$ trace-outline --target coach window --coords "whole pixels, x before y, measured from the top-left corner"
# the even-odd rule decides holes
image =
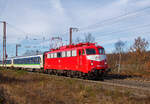
[[[58,58],[62,57],[61,54],[61,52],[58,52],[57,55]]]
[[[72,56],[77,56],[77,54],[76,50],[72,50]]]
[[[22,64],[25,64],[25,58],[22,59]]]
[[[37,62],[39,65],[41,62],[41,58],[39,57],[36,58],[38,59]]]
[[[26,59],[26,64],[29,64],[30,62],[29,58]]]
[[[71,57],[71,51],[67,51],[67,57]]]
[[[39,57],[36,57],[36,64],[39,64]]]
[[[29,64],[33,63],[32,62],[32,59],[30,58],[29,57],[30,61]]]
[[[30,58],[28,58],[28,64],[30,64]]]
[[[34,64],[37,64],[37,57],[34,57]]]
[[[32,56],[31,59],[31,64],[33,64],[34,60]]]
[[[34,57],[34,64],[37,64],[37,57]]]

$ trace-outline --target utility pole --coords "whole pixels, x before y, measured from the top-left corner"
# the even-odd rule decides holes
[[[70,28],[70,46],[72,43],[72,28]]]
[[[22,47],[21,46],[20,44],[16,44],[16,56],[18,56],[18,47]]]
[[[121,65],[121,52],[119,52],[119,62],[118,73],[120,73]]]
[[[78,30],[78,28],[72,28],[72,27],[69,29],[70,33],[70,45],[72,45],[72,32],[75,31],[77,32]]]
[[[6,53],[6,22],[5,21],[1,22],[3,23],[3,68],[6,63],[7,54]]]

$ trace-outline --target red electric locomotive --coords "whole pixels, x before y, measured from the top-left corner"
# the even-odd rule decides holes
[[[106,57],[104,49],[102,46],[98,46],[94,43],[78,43],[80,44],[73,45],[63,46],[57,49],[52,49],[51,51],[47,52],[44,53],[44,69],[47,73],[68,74],[71,76],[75,76],[73,75],[80,76],[97,77],[102,78],[103,74],[108,67],[106,60]]]

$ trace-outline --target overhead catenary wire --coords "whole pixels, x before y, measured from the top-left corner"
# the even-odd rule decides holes
[[[106,29],[106,28],[112,28],[113,27],[114,28],[114,26],[116,26],[119,27],[119,29],[124,26],[128,27],[133,25],[133,26],[138,23],[135,23],[134,24],[129,21],[128,20],[129,24],[132,24],[132,25],[127,25],[128,26],[124,25],[124,23],[121,21],[121,22],[115,22],[115,23],[107,24],[107,25],[104,25],[100,27],[97,27],[93,29],[89,29],[90,31],[87,32],[94,32],[94,31],[99,31],[100,32],[100,31],[103,31],[104,29]],[[137,16],[141,18],[142,16],[145,16],[145,15],[143,15],[141,16],[141,13],[140,16]],[[122,25],[117,25],[118,23]],[[147,14],[147,15],[150,15],[150,14]],[[137,17],[136,17],[137,20]],[[108,29],[107,30],[108,30]],[[82,30],[81,31],[82,31]],[[92,30],[92,31],[91,31]]]
[[[140,26],[142,25],[140,25],[132,27],[126,29],[122,29],[118,31],[108,32],[104,32],[99,34],[105,35],[103,36],[110,36],[110,34],[120,33],[125,31],[134,30],[141,28],[143,28],[150,27],[150,24],[146,24],[144,25]],[[107,35],[107,34],[108,34],[109,35]]]
[[[107,34],[109,34],[109,36],[110,36],[114,34],[115,33],[117,33],[127,31],[132,29],[143,28],[148,27],[149,23],[148,25],[138,26],[133,27],[125,29],[122,29],[118,31],[107,32],[99,33],[102,35],[108,36]],[[130,13],[130,15],[135,13],[139,13],[144,11],[145,10],[150,8],[150,7],[146,7],[146,8],[138,10],[139,11],[129,13],[125,15],[120,16],[120,17],[129,15]],[[117,22],[116,20],[115,23],[111,23],[110,25],[116,24]],[[113,20],[115,20],[115,18],[110,19]],[[101,24],[103,28],[105,26]],[[80,29],[82,32],[83,30],[82,29],[84,28]],[[141,13],[140,16],[141,18]],[[122,18],[125,19],[127,18]],[[137,15],[139,14],[135,14]],[[91,24],[90,26],[92,26]],[[95,28],[97,28],[96,26]],[[147,13],[147,15],[148,15],[148,14]],[[143,16],[143,15],[142,14],[142,16]],[[105,21],[104,20],[104,22],[105,22]],[[107,22],[107,21],[106,20],[106,22]],[[89,27],[89,29],[90,29],[90,28]]]
[[[23,33],[24,34],[30,34],[28,33],[27,33],[23,30],[9,23],[7,23],[7,25],[15,29],[16,30],[17,30]]]
[[[96,42],[100,42],[105,44],[105,43],[109,43],[110,44],[109,42],[113,40],[114,42],[118,40],[126,40],[126,41],[129,41],[135,39],[137,37],[142,36],[138,34],[147,34],[147,35],[143,36],[144,38],[147,37],[147,36],[150,37],[150,34],[149,33],[150,33],[150,31],[147,31],[147,32],[137,32],[137,31],[134,31],[134,32],[128,32],[128,34],[131,34],[127,36],[125,35],[120,38],[117,39],[117,38],[114,38],[114,39],[111,38],[111,39],[108,37],[108,38],[98,38],[96,39]],[[125,34],[127,31],[124,32]],[[112,43],[111,44],[112,44]]]
[[[80,32],[81,30],[85,30],[95,27],[93,26],[97,26],[97,27],[101,25],[104,25],[104,23],[115,20],[119,19],[130,16],[135,15],[138,13],[143,12],[145,10],[150,9],[150,6],[146,7],[145,8],[134,11],[126,13],[127,14],[121,14],[123,15],[113,17],[108,19],[103,20],[96,23],[88,26],[86,27],[80,28]],[[116,24],[116,21],[115,22]]]
[[[122,15],[120,17],[119,16],[117,20],[115,19],[116,17],[115,18],[113,17],[112,20],[111,19],[108,21],[107,20],[104,20],[104,22],[111,22],[111,21],[114,22],[114,20],[115,20],[115,23],[116,23],[116,21],[118,21],[118,19],[120,20],[121,19],[122,20],[122,17],[124,17],[123,20],[126,16],[128,17],[128,15],[127,14],[124,16]],[[21,30],[23,30],[16,27],[16,26],[11,26],[17,30],[22,32],[22,33],[26,34],[26,35],[30,33],[27,33]],[[123,31],[126,31],[124,29],[122,29],[118,31],[113,31],[113,32],[105,33],[105,34],[113,34],[115,32],[116,33],[116,32],[118,33]],[[67,33],[69,34],[69,32],[62,33],[64,34],[67,35]],[[101,25],[101,23],[99,24],[99,22],[98,22],[98,26]],[[146,10],[146,9],[142,9],[140,11]],[[137,12],[134,13],[132,13],[137,15],[136,13],[137,13]],[[82,31],[82,28],[79,30]],[[93,28],[97,28],[97,27],[93,27]],[[149,9],[150,7],[148,7]],[[140,12],[138,11],[138,13]],[[104,25],[103,23],[102,25]],[[135,15],[134,16],[135,16]],[[114,18],[114,19],[113,19]],[[10,25],[10,24],[9,25]],[[92,25],[91,25],[92,26]],[[97,26],[97,25],[96,25]],[[136,28],[136,27],[135,27]],[[129,29],[129,28],[128,29]],[[69,38],[68,39],[69,39]]]

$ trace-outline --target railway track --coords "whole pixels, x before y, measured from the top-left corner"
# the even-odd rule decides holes
[[[150,92],[150,82],[146,81],[146,82],[131,80],[127,80],[126,78],[119,78],[121,77],[116,78],[116,76],[111,75],[110,77],[109,75],[104,77],[104,81],[96,80],[91,80],[79,78],[72,78],[64,76],[59,76],[55,75],[45,74],[40,72],[36,72],[38,73],[45,76],[50,76],[48,75],[60,78],[74,79],[80,81],[87,83],[93,83],[105,85],[109,86],[118,87],[126,88],[131,89],[142,91],[140,90],[145,91],[146,91]],[[29,71],[28,72],[32,74],[34,73],[30,71]]]
[[[142,91],[140,90],[145,91],[146,91],[150,92],[150,82],[146,81],[148,82],[135,81],[133,80],[121,79],[117,78],[119,79],[115,78],[114,79],[112,78],[107,78],[111,76],[105,76],[104,81],[96,80],[91,80],[79,78],[73,78],[62,76],[56,76],[58,77],[70,79],[73,79],[88,83],[94,83],[110,86],[121,87],[131,89]],[[57,75],[53,75],[51,76],[55,76]],[[46,75],[48,74],[43,74]]]
[[[126,81],[122,80],[115,80],[109,81],[111,80],[104,80],[106,81],[101,82],[103,81],[90,81],[93,83],[100,83],[105,85],[114,86],[127,88],[139,90],[150,91],[150,83],[144,83],[132,81],[130,81],[124,80]]]
[[[144,82],[144,83],[139,82],[135,81],[137,82],[133,81],[121,80],[112,80],[98,81],[88,80],[84,80],[86,82],[92,83],[96,83],[104,85],[113,86],[126,88],[131,89],[137,90],[150,91],[150,83],[148,83]],[[82,80],[83,79],[76,79],[78,80]]]

